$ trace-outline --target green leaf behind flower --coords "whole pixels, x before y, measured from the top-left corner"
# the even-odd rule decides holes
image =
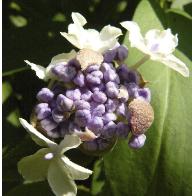
[[[128,148],[127,141],[119,141],[115,149],[110,153],[104,157],[105,169],[106,175],[114,196],[124,195],[135,196],[159,196],[182,195],[187,196],[192,194],[192,158],[190,154],[192,150],[191,140],[192,134],[192,125],[191,121],[192,111],[192,100],[191,96],[192,88],[192,78],[185,78],[162,64],[150,61],[142,66],[140,70],[145,79],[150,81],[149,86],[152,93],[152,103],[155,113],[155,119],[153,125],[148,131],[146,144],[141,150],[133,150]],[[136,10],[133,20],[139,24],[143,33],[153,28],[166,28],[168,23],[167,15],[161,12],[157,5],[151,1],[143,0]],[[192,63],[182,52],[186,53],[186,47],[183,45],[181,53],[178,49],[174,54],[187,64],[191,72],[192,70]],[[141,55],[137,50],[131,48],[128,60],[129,65],[135,63]],[[183,30],[190,31],[188,27],[183,25]],[[128,41],[126,36],[125,43],[127,46]],[[186,41],[191,37],[185,37]],[[176,26],[177,21],[174,21]]]

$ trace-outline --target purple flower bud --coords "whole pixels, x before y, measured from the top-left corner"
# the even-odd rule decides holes
[[[89,110],[84,110],[86,109],[82,110],[78,110],[75,114],[75,123],[76,123],[81,127],[82,127],[86,126],[88,122],[89,122],[91,118],[91,114]]]
[[[108,123],[103,127],[103,129],[101,131],[102,135],[107,138],[109,138],[113,137],[116,133],[116,124],[112,121]]]
[[[85,109],[90,110],[90,103],[84,100],[78,100],[74,102],[74,104],[77,110],[81,110]]]
[[[116,49],[116,53],[115,60],[122,61],[123,61],[127,58],[128,54],[128,48],[126,46],[122,45],[121,45],[117,48]]]
[[[108,99],[105,105],[107,113],[108,112],[114,112],[116,109],[119,103],[120,102],[116,99]]]
[[[61,94],[60,93],[57,97],[56,104],[57,102],[57,108],[61,111],[70,111],[72,109],[73,105],[73,101],[65,96]]]
[[[81,71],[78,71],[77,75],[76,76],[73,81],[75,84],[81,87],[85,86],[85,77]]]
[[[115,71],[113,70],[109,70],[111,69],[108,70],[104,72],[104,76],[105,82],[114,81],[112,82],[120,83],[120,81],[119,77]]]
[[[38,100],[38,101],[43,102],[44,102],[48,103],[49,102],[53,99],[54,95],[54,94],[50,89],[46,88],[42,88],[38,93],[36,97]]]
[[[124,117],[128,117],[128,108],[126,104],[124,103],[120,103],[116,110],[117,115],[124,116]]]
[[[83,142],[83,148],[89,151],[93,151],[97,150],[98,147],[97,144],[96,140],[92,140],[94,141],[89,141]]]
[[[94,71],[98,71],[100,67],[99,65],[92,65],[88,66],[88,68],[86,70],[87,73],[90,73]]]
[[[129,97],[133,98],[137,98],[136,97],[138,93],[138,87],[136,83],[125,83],[125,85],[128,91]]]
[[[98,117],[96,116],[92,118],[91,119],[88,123],[87,127],[89,127],[87,128],[93,131],[93,132],[97,134],[97,132],[94,132],[103,128],[103,121],[101,117]]]
[[[114,113],[107,113],[105,114],[104,114],[102,118],[103,118],[104,125],[105,124],[106,124],[110,122],[110,121],[114,121],[118,118],[117,117]]]
[[[117,128],[116,132],[117,136],[120,136],[118,137],[122,138],[126,139],[128,136],[130,130],[128,125],[122,122],[120,122],[117,124]]]
[[[104,55],[104,62],[109,63],[111,63],[114,59],[116,55],[116,49],[111,49],[113,50],[108,50],[104,53],[103,57]]]
[[[146,138],[147,137],[143,134],[138,136],[133,136],[133,134],[129,141],[129,145],[131,148],[138,149],[144,146]]]
[[[107,97],[106,94],[100,91],[95,91],[92,96],[93,100],[99,103],[105,103],[107,101]]]
[[[101,66],[101,71],[104,72],[110,70],[115,70],[115,69],[112,63],[103,63]]]
[[[56,109],[54,109],[52,110],[52,114],[53,120],[57,123],[59,123],[65,120],[65,118],[63,112],[60,111]]]
[[[101,117],[105,112],[105,106],[102,104],[93,104],[93,101],[91,104],[92,117],[97,116]]]
[[[60,79],[65,82],[69,82],[73,80],[72,79],[75,77],[76,73],[76,69],[72,66],[61,64],[59,64],[54,67],[52,69],[53,74],[54,74]]]
[[[105,85],[102,83],[97,86],[95,86],[91,87],[92,92],[99,91],[104,91],[105,89]]]
[[[81,99],[86,101],[90,101],[93,93],[89,90],[84,88],[81,90]]]
[[[37,105],[35,109],[35,112],[38,120],[41,120],[46,118],[50,116],[51,114],[51,110],[48,105],[47,103],[41,103]]]
[[[70,134],[81,132],[81,128],[76,124],[74,122],[70,122],[69,127],[69,133],[72,133]]]
[[[57,123],[54,122],[52,118],[47,118],[45,119],[40,121],[40,124],[41,126],[47,134],[48,135],[51,137],[56,138],[60,137],[59,136],[58,132],[55,130],[57,127]]]
[[[149,88],[142,88],[138,89],[138,90],[136,94],[136,98],[140,98],[146,100],[144,101],[150,102],[151,100],[151,93]]]
[[[86,79],[89,84],[95,85],[99,85],[101,83],[101,79],[98,77],[91,74],[93,73],[88,74],[86,75]]]
[[[67,97],[72,100],[74,100],[72,101],[80,100],[81,96],[81,93],[79,89],[76,89],[72,90],[67,90],[66,93],[66,97]]]
[[[118,89],[118,85],[116,83],[112,82],[108,82],[106,85],[106,91],[107,95],[111,98],[117,98],[118,96],[119,90]]]

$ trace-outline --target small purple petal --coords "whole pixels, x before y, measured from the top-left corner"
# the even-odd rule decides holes
[[[106,94],[100,91],[95,91],[92,96],[93,100],[99,103],[105,103],[107,101],[107,97]]]
[[[118,118],[117,117],[114,113],[107,113],[105,114],[104,114],[102,118],[105,125],[106,124],[110,122],[110,121],[114,121]]]
[[[94,71],[98,71],[100,67],[99,65],[92,65],[88,66],[88,68],[86,70],[87,73],[90,73]]]
[[[107,95],[111,98],[117,98],[119,93],[118,86],[116,83],[112,82],[108,82],[106,85],[106,91]]]
[[[66,93],[66,97],[67,97],[72,100],[74,100],[72,101],[80,100],[81,96],[81,93],[79,89],[76,89],[72,90],[67,90]]]
[[[136,94],[136,98],[140,98],[146,100],[144,101],[150,102],[151,100],[151,93],[149,88],[142,88],[138,89],[138,90]]]
[[[78,100],[74,102],[74,104],[77,110],[80,110],[85,109],[90,110],[90,103],[84,100]]]
[[[73,105],[73,101],[65,96],[61,94],[60,93],[57,97],[56,104],[57,102],[57,108],[61,111],[70,111],[72,109]]]
[[[128,91],[129,97],[134,98],[136,98],[138,91],[138,85],[135,83],[125,83],[125,85]]]
[[[108,123],[103,127],[103,129],[101,131],[102,135],[107,138],[109,138],[113,137],[116,133],[116,124],[112,121]]]
[[[39,104],[35,107],[35,112],[38,120],[41,120],[46,118],[50,116],[51,114],[51,110],[48,105],[49,104],[41,103]]]
[[[132,136],[129,141],[129,145],[131,148],[138,149],[144,146],[146,138],[146,137],[143,133],[142,135],[136,136]]]
[[[119,77],[115,71],[113,70],[108,70],[104,72],[104,78],[105,82],[113,81],[114,82],[119,83],[120,81]]]
[[[58,64],[60,65],[56,65],[56,66],[52,68],[53,75],[54,74],[60,79],[65,82],[68,82],[72,81],[72,80],[75,76],[76,75],[76,71],[75,67],[71,66],[67,65],[69,64],[63,65],[65,64]]]
[[[116,109],[119,103],[120,102],[116,99],[108,99],[105,105],[107,113],[108,112],[114,112]]]
[[[117,115],[118,115],[126,117],[128,116],[128,108],[126,104],[124,103],[120,103],[116,110]]]
[[[103,129],[103,121],[101,117],[98,117],[96,116],[94,117],[89,121],[87,126],[88,128],[89,129],[93,131],[95,134],[95,131],[100,130],[102,127]]]
[[[115,69],[112,63],[103,63],[101,66],[101,71],[104,72],[108,70],[115,70]]]
[[[120,136],[118,137],[122,138],[126,139],[128,136],[130,130],[128,125],[122,122],[120,122],[117,124],[117,128],[116,132],[117,136]]]
[[[123,61],[127,58],[128,54],[128,48],[126,46],[122,45],[121,45],[117,48],[116,49],[116,53],[115,60],[122,61]]]
[[[54,95],[54,94],[50,89],[46,88],[42,88],[38,93],[36,97],[38,100],[38,101],[43,102],[44,102],[48,103],[49,102],[53,99]]]
[[[79,71],[73,81],[75,84],[81,87],[85,86],[85,77],[81,71]]]
[[[105,106],[102,104],[98,104],[100,105],[95,105],[95,106],[94,108],[92,104],[91,110],[92,114],[92,117],[97,116],[101,117],[105,112]]]
[[[89,122],[91,118],[91,114],[89,110],[78,110],[75,114],[75,123],[76,123],[81,127],[82,127],[86,126],[88,122]]]
[[[104,53],[103,57],[104,55],[104,62],[109,63],[111,63],[114,59],[116,55],[116,49],[111,49],[113,50],[108,50]]]
[[[93,93],[89,90],[87,89],[82,89],[81,92],[81,99],[86,101],[90,101]]]

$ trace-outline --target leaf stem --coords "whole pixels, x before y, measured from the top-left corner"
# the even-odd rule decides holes
[[[137,69],[144,63],[148,60],[149,60],[150,56],[148,55],[146,55],[142,58],[136,63],[132,66],[131,67],[131,68],[136,70]]]

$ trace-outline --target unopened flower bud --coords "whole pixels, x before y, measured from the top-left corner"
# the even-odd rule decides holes
[[[57,102],[57,108],[61,111],[70,111],[72,109],[73,105],[73,101],[65,96],[61,94],[60,93],[57,97],[56,104]]]
[[[152,106],[147,102],[141,99],[135,99],[129,104],[128,108],[129,112],[129,119],[132,133],[134,134],[132,135],[139,135],[144,133],[151,125],[154,119],[154,112]]]
[[[138,149],[143,147],[145,143],[146,137],[144,134],[140,134],[142,135],[136,136],[132,135],[132,136],[129,141],[129,145],[131,148]]]
[[[49,102],[53,99],[54,95],[54,94],[50,89],[46,88],[42,88],[38,93],[36,97],[37,97],[38,101],[48,103]]]
[[[73,81],[75,84],[81,87],[83,87],[85,84],[85,78],[82,72],[80,71],[79,71]]]
[[[115,60],[122,61],[123,61],[127,58],[128,54],[128,48],[126,46],[122,45],[121,45],[117,48],[116,49],[116,53]]]

